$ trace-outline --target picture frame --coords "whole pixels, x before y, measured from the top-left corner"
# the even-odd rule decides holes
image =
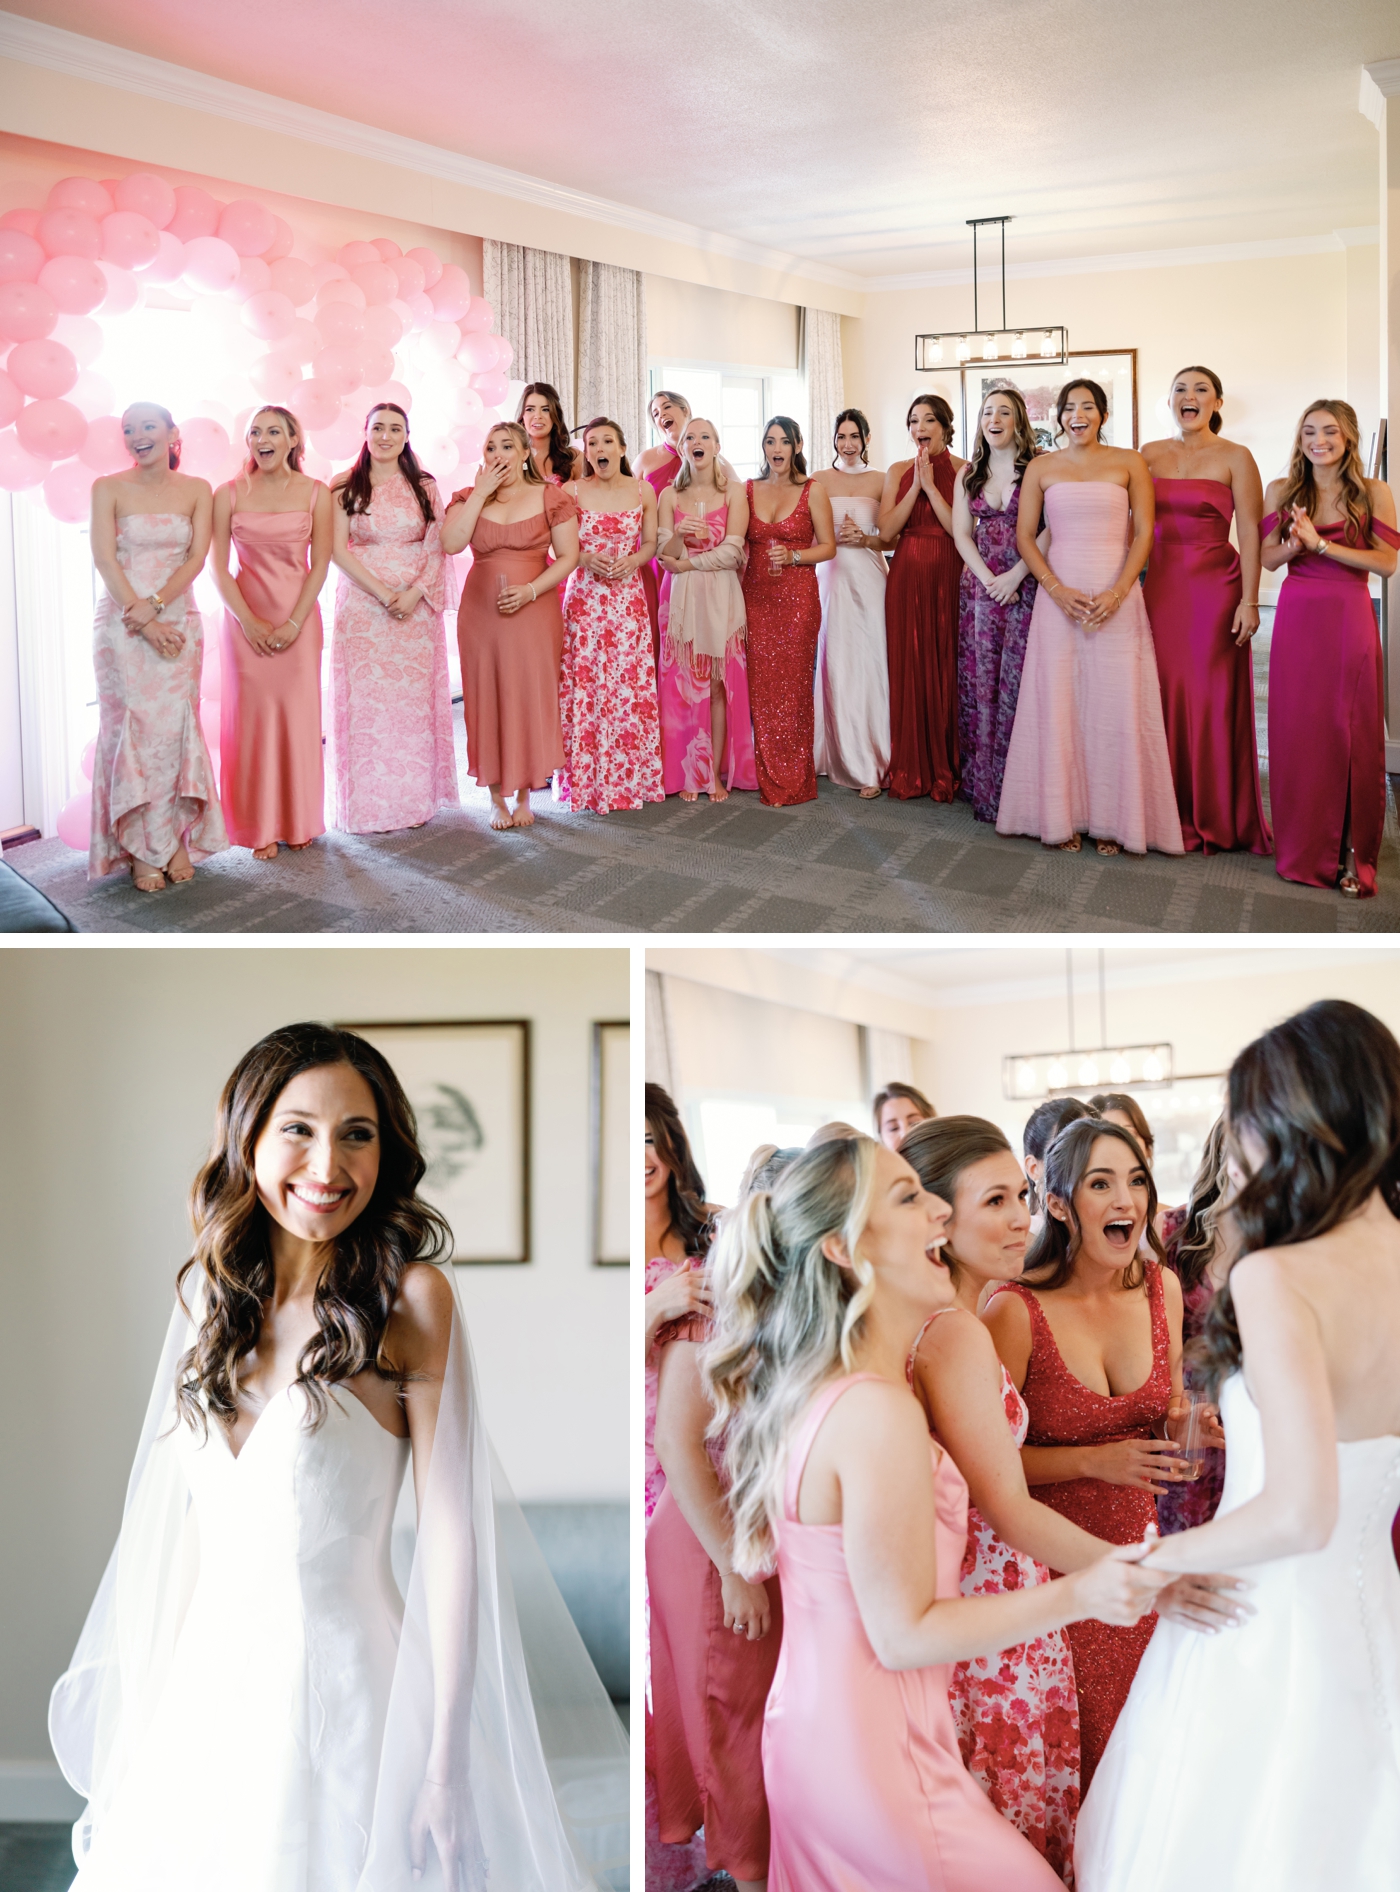
[[[413,1107],[427,1169],[419,1193],[446,1217],[453,1231],[452,1261],[456,1266],[523,1265],[531,1261],[530,1168],[530,1022],[522,1019],[344,1022],[341,1027],[361,1035],[390,1061]]]
[[[625,1020],[606,1020],[593,1023],[591,1101],[591,1150],[593,1261],[596,1266],[628,1266],[630,1261],[630,1023]]]
[[[1104,444],[1135,449],[1139,446],[1137,348],[1109,350],[1070,350],[1067,365],[1045,365],[1029,360],[1020,373],[1011,373],[1005,365],[981,367],[973,363],[962,368],[963,456],[969,456],[977,415],[987,394],[1001,387],[1013,387],[1024,396],[1041,451],[1055,449],[1055,400],[1061,387],[1078,374],[1100,383],[1108,397],[1109,415],[1100,436]]]

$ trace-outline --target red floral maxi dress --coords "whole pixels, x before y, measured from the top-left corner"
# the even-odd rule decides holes
[[[949,1685],[949,1698],[964,1764],[997,1809],[1042,1855],[1068,1886],[1073,1886],[1073,1844],[1080,1799],[1079,1720],[1073,1660],[1067,1632],[1061,1628],[1022,1644],[955,1664]],[[992,1595],[1049,1582],[1048,1568],[1003,1541],[974,1505],[969,1504],[967,1545],[959,1584],[963,1596]],[[1029,1411],[1004,1366],[1001,1370],[1003,1407],[1018,1450],[1024,1445],[1029,1425]],[[921,1330],[907,1359],[907,1377],[913,1386],[915,1358],[932,1319]]]
[[[664,801],[658,701],[650,619],[640,574],[613,581],[598,578],[581,565],[569,576],[564,613],[564,642],[560,684],[560,706],[565,762],[556,777],[556,798],[573,811],[609,812]],[[639,544],[644,511],[640,505],[625,511],[603,512],[578,509],[579,534],[582,553],[616,557],[630,556]]]

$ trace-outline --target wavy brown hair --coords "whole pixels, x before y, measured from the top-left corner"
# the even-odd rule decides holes
[[[1092,1105],[1071,1095],[1046,1100],[1032,1111],[1023,1129],[1023,1161],[1031,1159],[1043,1164],[1048,1147],[1068,1124],[1081,1118],[1096,1117],[1097,1113]],[[1044,1211],[1043,1193],[1034,1181],[1029,1179],[1029,1207],[1034,1214]]]
[[[588,435],[595,430],[611,430],[618,440],[620,449],[620,472],[625,477],[634,477],[627,455],[627,446],[623,430],[617,423],[606,416],[597,416],[584,425],[579,431],[584,464],[584,477],[597,477],[588,453],[587,443]]]
[[[1100,418],[1100,425],[1096,438],[1100,438],[1102,426],[1108,419],[1109,410],[1108,397],[1104,389],[1098,382],[1086,377],[1082,377],[1066,382],[1059,391],[1056,402],[1056,439],[1064,436],[1063,417],[1071,394],[1081,389],[1089,392]]]
[[[1209,379],[1212,384],[1217,399],[1223,401],[1223,384],[1216,372],[1202,364],[1191,364],[1178,371],[1173,377],[1169,389],[1169,394],[1174,391],[1176,381],[1185,375],[1194,373],[1202,375]],[[1220,434],[1222,430],[1222,419],[1218,410],[1211,415],[1208,424],[1209,431],[1213,434]]]
[[[541,382],[531,382],[523,388],[515,422],[523,424],[523,415],[526,402],[534,394],[544,398],[549,410],[551,429],[549,446],[545,457],[556,478],[566,479],[571,476],[574,463],[575,451],[563,413],[561,397],[553,385]],[[527,454],[529,449],[527,434]]]
[[[1242,1051],[1231,1067],[1228,1085],[1227,1148],[1244,1165],[1239,1136],[1246,1128],[1262,1147],[1262,1159],[1229,1203],[1240,1255],[1314,1240],[1361,1210],[1378,1189],[1391,1213],[1400,1219],[1400,1045],[1382,1022],[1352,1002],[1321,1000],[1268,1031]],[[1243,1352],[1228,1274],[1210,1307],[1196,1353],[1213,1399],[1222,1380],[1240,1366]]]
[[[1026,467],[1039,451],[1024,396],[1013,386],[1007,384],[988,390],[979,409],[975,440],[971,457],[964,479],[964,488],[969,501],[980,496],[985,488],[991,472],[991,448],[982,429],[982,411],[988,401],[996,397],[1005,397],[1012,405],[1016,416],[1014,429],[1015,483],[1019,484]]]
[[[1128,1092],[1102,1092],[1091,1096],[1088,1102],[1091,1109],[1102,1115],[1112,1110],[1128,1118],[1133,1133],[1150,1159],[1155,1152],[1155,1140],[1147,1117],[1138,1100]]]
[[[891,1100],[902,1099],[913,1103],[926,1120],[937,1118],[937,1112],[934,1106],[920,1090],[913,1086],[899,1081],[892,1081],[875,1094],[871,1107],[876,1136],[881,1132],[881,1112]]]
[[[657,1154],[670,1172],[667,1187],[670,1228],[681,1240],[688,1257],[706,1255],[713,1238],[713,1223],[706,1201],[706,1191],[678,1110],[667,1091],[656,1083],[645,1084],[645,1121]]]
[[[434,518],[433,498],[429,489],[436,487],[433,477],[422,468],[409,442],[409,419],[405,410],[395,402],[377,402],[365,416],[366,432],[376,413],[387,410],[398,414],[404,420],[405,440],[398,459],[398,467],[412,489],[426,526],[431,526]],[[333,481],[332,489],[347,516],[368,512],[372,497],[370,448],[366,439],[352,467]]]
[[[972,1115],[952,1115],[914,1125],[899,1146],[898,1153],[913,1166],[925,1190],[943,1200],[955,1211],[957,1187],[965,1170],[988,1157],[1004,1153],[1015,1157],[1005,1134],[992,1122]],[[957,1282],[960,1265],[949,1241],[941,1251],[941,1258]]]
[[[1227,1203],[1229,1188],[1225,1162],[1225,1119],[1221,1115],[1210,1128],[1190,1191],[1183,1221],[1166,1241],[1166,1258],[1187,1293],[1196,1287],[1206,1274],[1220,1240],[1219,1223]]]
[[[207,1433],[207,1412],[229,1423],[236,1417],[240,1363],[257,1344],[275,1283],[268,1214],[258,1196],[254,1173],[255,1148],[278,1099],[291,1081],[306,1071],[344,1063],[365,1079],[375,1099],[380,1147],[379,1174],[370,1201],[352,1224],[333,1241],[331,1258],[314,1291],[317,1332],[298,1357],[296,1384],[303,1386],[315,1427],[327,1416],[326,1388],[369,1368],[388,1380],[402,1377],[384,1352],[385,1333],[406,1267],[414,1261],[436,1262],[451,1251],[452,1233],[444,1218],[416,1195],[426,1167],[411,1106],[392,1068],[378,1050],[354,1033],[317,1023],[297,1023],[269,1033],[242,1057],[221,1092],[210,1154],[195,1179],[189,1198],[195,1248],[176,1278],[182,1307],[187,1279],[193,1273],[203,1289],[203,1311],[195,1342],[179,1362],[176,1399],[181,1419]]]
[[[1045,1221],[1026,1256],[1024,1274],[1029,1284],[1046,1291],[1061,1288],[1071,1279],[1082,1238],[1073,1200],[1090,1164],[1094,1144],[1103,1137],[1123,1141],[1146,1176],[1148,1191],[1146,1238],[1159,1264],[1165,1253],[1154,1226],[1158,1205],[1155,1183],[1138,1140],[1124,1127],[1093,1116],[1072,1121],[1057,1135],[1045,1153],[1042,1189],[1047,1205]],[[1145,1264],[1139,1248],[1124,1269],[1123,1287],[1136,1289],[1145,1280]],[[1054,1196],[1064,1204],[1070,1220],[1063,1221],[1048,1210],[1048,1197]]]
[[[1359,423],[1353,406],[1341,399],[1320,399],[1309,403],[1298,423],[1286,481],[1276,509],[1286,537],[1290,507],[1299,506],[1313,517],[1319,500],[1314,469],[1302,449],[1302,427],[1312,414],[1325,412],[1339,423],[1347,445],[1338,469],[1346,525],[1343,538],[1347,544],[1366,547],[1371,537],[1371,506],[1360,449]]]

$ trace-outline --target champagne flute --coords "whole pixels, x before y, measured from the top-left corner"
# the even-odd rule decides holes
[[[497,572],[496,579],[497,607],[500,612],[506,594],[511,588],[511,582],[507,574],[503,570]]]

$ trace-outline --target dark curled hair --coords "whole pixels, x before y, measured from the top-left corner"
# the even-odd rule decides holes
[[[1225,1120],[1222,1115],[1210,1128],[1191,1187],[1182,1223],[1166,1241],[1166,1258],[1187,1293],[1199,1284],[1214,1257],[1219,1237],[1218,1222],[1224,1208],[1228,1184],[1225,1169]]]
[[[679,1112],[666,1090],[653,1082],[645,1085],[645,1118],[657,1154],[668,1169],[668,1204],[671,1230],[679,1237],[688,1256],[703,1256],[708,1250],[714,1234],[712,1219],[707,1208],[705,1186],[699,1172]]]
[[[922,406],[928,407],[945,433],[945,449],[951,441],[954,427],[953,411],[947,400],[941,395],[929,393],[916,396],[908,408],[905,424],[907,430],[911,426],[916,410]]]
[[[1074,1207],[1074,1197],[1089,1167],[1094,1144],[1105,1137],[1123,1142],[1146,1175],[1148,1191],[1146,1237],[1159,1263],[1165,1254],[1154,1227],[1158,1205],[1155,1184],[1138,1140],[1122,1126],[1093,1117],[1080,1118],[1068,1124],[1055,1138],[1045,1153],[1043,1191],[1047,1200],[1046,1218],[1025,1259],[1025,1276],[1039,1276],[1031,1285],[1048,1290],[1060,1288],[1070,1280],[1082,1239]],[[1140,1252],[1136,1250],[1124,1272],[1124,1287],[1137,1288],[1145,1278],[1145,1267]],[[1055,1196],[1069,1212],[1067,1223],[1048,1211],[1048,1197]]]
[[[807,467],[803,449],[803,440],[800,428],[792,418],[782,415],[773,415],[765,425],[762,439],[766,440],[767,433],[775,428],[781,431],[792,450],[789,479],[791,483],[795,483],[794,476],[805,480],[807,476]],[[766,452],[761,446],[763,457],[763,469],[757,477],[760,481],[770,479],[774,477]]]
[[[1218,399],[1223,400],[1223,385],[1220,378],[1213,370],[1200,364],[1192,364],[1176,372],[1170,385],[1174,388],[1176,381],[1186,374],[1201,374],[1210,380]],[[1219,434],[1222,430],[1222,419],[1218,410],[1210,416],[1208,427],[1212,434]]]
[[[896,1081],[886,1085],[877,1093],[872,1102],[872,1114],[876,1135],[880,1134],[880,1120],[884,1107],[892,1100],[903,1099],[913,1103],[926,1119],[936,1119],[937,1112],[934,1106],[921,1091],[911,1085]]]
[[[398,460],[399,469],[410,484],[426,525],[431,527],[434,517],[433,497],[428,489],[435,484],[419,463],[408,439],[409,422],[407,412],[395,402],[379,402],[366,414],[365,425],[367,430],[376,413],[388,410],[401,416],[405,427],[405,441]],[[342,509],[349,516],[369,511],[372,497],[370,448],[366,440],[349,472],[336,477],[334,489]]]
[[[1084,1117],[1097,1116],[1094,1106],[1072,1096],[1048,1099],[1032,1111],[1023,1130],[1023,1158],[1032,1159],[1043,1165],[1047,1150],[1061,1130],[1070,1123]],[[1033,1212],[1040,1212],[1044,1206],[1040,1187],[1031,1179],[1029,1204]]]
[[[1077,390],[1083,389],[1090,393],[1100,417],[1100,433],[1103,422],[1108,418],[1108,397],[1102,386],[1094,380],[1087,378],[1079,378],[1066,382],[1059,392],[1056,403],[1056,437],[1063,436],[1063,417],[1070,395]]]
[[[383,1352],[384,1335],[406,1267],[414,1261],[436,1262],[451,1251],[452,1233],[444,1218],[415,1193],[425,1171],[413,1111],[393,1070],[379,1051],[355,1034],[314,1022],[283,1026],[258,1042],[239,1061],[220,1095],[212,1148],[191,1189],[190,1210],[195,1233],[193,1252],[176,1277],[182,1307],[187,1277],[193,1272],[203,1281],[204,1310],[196,1341],[179,1362],[176,1399],[181,1419],[207,1433],[206,1408],[228,1423],[236,1417],[239,1364],[257,1344],[275,1281],[267,1212],[258,1198],[254,1172],[255,1147],[286,1085],[307,1071],[345,1063],[365,1078],[375,1098],[381,1161],[373,1194],[359,1217],[334,1241],[332,1258],[315,1289],[316,1334],[299,1355],[296,1383],[304,1388],[316,1426],[327,1410],[325,1389],[370,1369],[389,1379],[401,1377]]]
[[[587,449],[587,437],[593,430],[608,429],[614,433],[619,443],[620,451],[620,472],[625,477],[632,477],[632,470],[627,457],[627,446],[624,433],[619,424],[605,416],[596,416],[578,431],[585,464],[585,477],[596,476]]]
[[[1384,1023],[1351,1002],[1330,999],[1316,1003],[1270,1030],[1243,1050],[1232,1065],[1228,1080],[1227,1147],[1242,1162],[1239,1134],[1247,1129],[1263,1148],[1263,1159],[1229,1203],[1241,1255],[1314,1240],[1358,1212],[1378,1189],[1391,1213],[1400,1219],[1400,1046]],[[1243,1358],[1229,1276],[1210,1306],[1196,1356],[1203,1367],[1210,1397]]]
[[[898,1151],[914,1168],[925,1190],[941,1198],[955,1209],[955,1194],[964,1170],[993,1154],[1015,1155],[1003,1132],[990,1121],[971,1115],[954,1115],[917,1124],[903,1138]],[[941,1252],[941,1258],[949,1267],[956,1282],[960,1266],[949,1242]]]
[[[833,467],[839,464],[840,456],[836,449],[835,442],[836,436],[843,424],[850,422],[855,425],[861,439],[861,450],[860,457],[863,463],[869,465],[868,444],[870,433],[870,423],[861,410],[852,407],[843,409],[836,417],[833,427]]]
[[[979,409],[976,436],[968,469],[964,477],[964,490],[969,501],[980,496],[985,488],[991,472],[991,448],[982,429],[981,414],[986,402],[996,396],[1003,396],[1012,404],[1015,415],[1014,441],[1015,457],[1015,483],[1019,484],[1026,467],[1039,451],[1025,401],[1019,390],[1008,384],[989,389]]]
[[[532,381],[523,388],[517,413],[516,420],[522,423],[526,403],[532,395],[542,396],[548,404],[551,424],[550,439],[546,459],[556,478],[568,478],[573,467],[575,451],[563,413],[561,398],[553,384]]]
[[[1103,1115],[1112,1110],[1127,1117],[1134,1134],[1147,1152],[1151,1152],[1155,1147],[1155,1139],[1146,1115],[1137,1099],[1127,1092],[1108,1092],[1094,1094],[1088,1101],[1091,1109]]]

